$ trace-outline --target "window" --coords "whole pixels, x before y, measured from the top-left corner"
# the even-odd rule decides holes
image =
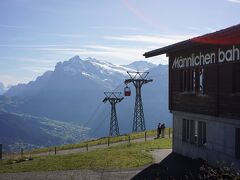
[[[182,73],[182,79],[181,77],[182,81],[181,79],[182,87],[182,91],[188,91],[188,71],[187,70],[183,70]]]
[[[233,93],[239,93],[240,91],[240,65],[239,63],[237,64],[233,64],[233,81],[234,79],[233,84]]]
[[[199,93],[204,94],[204,70],[201,66],[198,70],[199,70],[199,80],[198,85],[199,89],[198,90]]]
[[[190,69],[189,72],[189,89],[188,89],[190,92],[195,91],[195,70],[194,69]]]
[[[202,121],[197,121],[185,119],[183,119],[182,130],[182,141],[187,142],[191,144],[196,144],[200,146],[204,145],[206,142],[206,123]]]
[[[236,128],[235,133],[235,154],[236,158],[240,158],[240,128]]]
[[[187,70],[183,70],[182,73],[181,81],[182,85],[182,91],[186,92],[187,91],[194,91],[195,89],[195,71],[194,69],[191,69]]]
[[[185,141],[189,141],[189,120],[183,119],[182,134],[182,140]]]
[[[182,92],[194,92],[202,94],[204,94],[204,88],[205,90],[204,83],[205,83],[204,76],[204,68],[202,67],[198,67],[200,68],[188,69],[182,70],[181,77],[181,86]]]
[[[198,145],[204,145],[206,142],[206,123],[201,121],[198,121]]]

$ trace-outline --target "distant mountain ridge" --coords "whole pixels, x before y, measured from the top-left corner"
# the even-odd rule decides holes
[[[141,61],[124,66],[120,65],[115,65],[106,61],[101,61],[94,58],[87,58],[82,61],[77,55],[67,61],[57,63],[55,67],[54,71],[48,71],[34,81],[32,81],[27,84],[20,84],[9,89],[4,95],[10,98],[0,98],[0,108],[4,109],[10,112],[30,114],[35,116],[46,117],[64,122],[78,122],[92,129],[94,136],[104,136],[108,134],[109,126],[109,115],[110,111],[109,104],[103,105],[102,101],[104,97],[103,91],[123,91],[124,87],[124,79],[129,78],[126,71],[135,71],[141,66],[141,71],[146,70],[150,71],[149,76],[154,81],[142,87],[142,95],[147,128],[155,128],[157,121],[163,121],[169,126],[171,117],[168,111],[168,95],[167,91],[168,87],[168,66],[164,65],[159,66]],[[117,107],[119,123],[121,133],[131,132],[135,95],[135,89],[131,84],[132,97],[126,97]],[[102,107],[96,112],[97,106]],[[152,68],[148,69],[150,65]]]
[[[149,62],[143,61],[136,61],[127,65],[122,65],[122,66],[133,69],[137,71],[146,71],[157,66],[158,65]]]
[[[83,60],[78,56],[75,56],[67,61],[57,63],[54,71],[46,71],[43,75],[38,77],[35,81],[32,81],[27,84],[20,84],[12,87],[4,94],[7,96],[29,96],[34,92],[39,90],[45,86],[47,82],[51,80],[52,76],[55,76],[56,74],[77,77],[90,80],[99,85],[111,89],[115,88],[122,80],[125,75],[127,78],[127,71],[133,71],[134,69],[112,64],[108,62],[104,61],[100,61],[90,57]]]

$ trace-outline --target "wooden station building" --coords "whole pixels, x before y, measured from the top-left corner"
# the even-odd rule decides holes
[[[169,109],[173,116],[173,127],[174,131],[173,140],[173,151],[182,155],[194,158],[202,158],[213,164],[223,161],[233,163],[240,168],[240,24],[219,31],[194,38],[161,48],[147,52],[143,55],[147,58],[163,54],[166,54],[169,59]]]

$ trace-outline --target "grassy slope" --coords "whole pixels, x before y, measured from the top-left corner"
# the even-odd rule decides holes
[[[137,167],[145,165],[150,163],[153,161],[152,157],[147,152],[154,149],[165,148],[171,148],[173,142],[168,137],[163,139],[151,140],[151,141],[136,143],[127,144],[111,147],[104,149],[98,149],[94,151],[83,153],[74,154],[68,155],[57,156],[35,157],[31,161],[27,161],[18,163],[12,163],[12,160],[3,160],[0,164],[0,173],[9,172],[15,172],[38,171],[47,171],[60,170],[83,169],[107,169],[130,168]]]
[[[102,138],[88,141],[81,142],[77,144],[68,144],[60,146],[57,147],[58,150],[62,150],[78,148],[85,147],[88,143],[88,146],[93,146],[101,144],[107,144],[108,142],[108,137],[106,137]],[[116,137],[111,137],[110,139],[110,143],[112,143],[124,141],[128,141],[129,135],[131,140],[135,139],[144,138],[145,134],[144,133],[146,132],[136,132],[138,133],[134,133],[127,135],[123,135]],[[32,153],[36,153],[53,151],[54,149],[54,147],[47,147],[49,148],[45,148],[37,149],[30,152]],[[146,131],[147,137],[152,136],[156,136],[157,133],[156,130],[148,130],[150,131]],[[168,138],[169,128],[166,128],[165,131],[165,136],[167,136]],[[172,127],[170,130],[172,135]]]

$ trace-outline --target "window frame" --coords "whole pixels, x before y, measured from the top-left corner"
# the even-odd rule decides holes
[[[205,93],[205,73],[204,67],[201,66],[201,67],[190,68],[186,69],[182,69],[181,72],[180,82],[181,92],[184,93],[192,93],[204,95]]]
[[[234,63],[233,66],[233,85],[232,89],[233,88],[232,92],[235,94],[240,94],[240,63]]]
[[[189,144],[192,144],[200,146],[205,146],[206,142],[207,142],[206,133],[207,133],[206,128],[206,122],[204,121],[192,120],[183,118],[182,121],[182,142],[185,142]]]

